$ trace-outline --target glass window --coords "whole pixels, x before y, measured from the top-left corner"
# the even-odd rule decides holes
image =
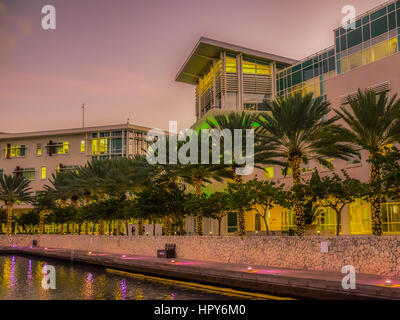
[[[293,73],[292,76],[293,85],[296,85],[302,82],[302,75],[300,71]]]
[[[331,71],[335,70],[335,59],[336,58],[332,57],[330,59],[329,57],[328,63],[328,67],[329,71]]]
[[[85,140],[81,140],[80,145],[80,151],[81,153],[85,152]]]
[[[383,8],[371,14],[371,20],[374,20],[386,14],[386,7]]]
[[[265,179],[269,179],[274,178],[274,167],[267,167],[265,168],[264,169],[264,177]]]
[[[346,36],[341,36],[340,40],[341,46],[340,44],[341,50],[342,51],[344,50],[347,49]]]
[[[396,21],[395,12],[393,12],[388,15],[389,21],[389,30],[392,30],[396,28]]]
[[[398,39],[396,38],[392,38],[394,39],[389,40],[389,48],[390,54],[393,54],[397,52],[398,50]]]
[[[341,52],[340,47],[340,39],[338,38],[336,38],[336,50],[339,52]]]
[[[388,31],[388,27],[387,18],[386,16],[383,17],[376,20],[371,23],[371,28],[372,38],[376,37]]]
[[[362,18],[363,25],[364,24],[365,24],[369,22],[369,15],[368,15]]]
[[[309,66],[304,69],[303,70],[303,81],[306,81],[313,78],[313,66],[311,66],[313,65]]]
[[[391,12],[395,10],[395,4],[393,3],[394,4],[390,4],[388,7],[388,12]]]
[[[397,26],[400,27],[400,9],[396,11],[397,15]],[[399,33],[400,35],[400,30]]]
[[[227,217],[228,223],[228,233],[232,233],[237,231],[237,214],[234,212],[230,212]]]
[[[226,57],[226,72],[229,73],[235,73],[237,72],[236,63],[236,58],[228,57]]]
[[[361,28],[359,28],[355,30],[350,32],[347,34],[348,48],[350,48],[359,44],[361,44],[362,40],[362,32]]]
[[[41,156],[42,154],[42,148],[41,144],[37,144],[36,150],[36,154],[37,156]]]
[[[386,41],[383,42],[378,44],[373,47],[373,61],[377,61],[382,59],[388,56],[389,55],[389,51],[388,42]]]
[[[359,52],[354,54],[350,56],[349,57],[349,66],[350,70],[361,66],[363,65],[363,55],[361,51]]]
[[[46,179],[47,177],[46,171],[46,167],[42,167],[41,170],[41,179]]]
[[[366,41],[370,39],[370,26],[369,24],[364,26],[363,27],[363,41]]]

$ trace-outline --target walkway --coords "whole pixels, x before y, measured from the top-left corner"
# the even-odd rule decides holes
[[[79,250],[71,250],[52,248],[15,247],[0,247],[0,254],[26,254],[92,264],[136,273],[215,285],[249,291],[277,295],[283,297],[290,297],[320,299],[400,299],[400,280],[376,275],[356,274],[356,289],[343,290],[341,282],[345,275],[340,273],[287,269],[253,265],[253,266],[181,259],[170,259],[129,255],[121,255],[102,252],[90,252]]]

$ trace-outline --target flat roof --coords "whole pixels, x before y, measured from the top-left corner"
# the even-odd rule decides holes
[[[150,128],[144,127],[131,124],[119,124],[115,125],[96,126],[81,128],[59,129],[54,130],[36,131],[32,132],[12,133],[0,133],[0,140],[4,140],[18,138],[24,138],[46,136],[59,136],[71,134],[75,134],[99,131],[107,131],[123,129],[130,129],[144,131],[148,131],[152,129]]]
[[[296,64],[297,60],[292,59],[264,52],[243,47],[207,38],[201,37],[189,56],[179,71],[175,78],[175,81],[191,84],[196,84],[199,77],[203,75],[212,60],[220,56],[220,52],[225,51],[231,53],[242,53],[246,56],[263,61],[269,62],[276,61],[286,65]]]

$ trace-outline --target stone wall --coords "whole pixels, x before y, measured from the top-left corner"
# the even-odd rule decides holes
[[[166,243],[175,243],[177,247],[177,258],[191,259],[265,266],[300,269],[334,271],[341,272],[343,265],[353,265],[358,272],[394,276],[400,276],[400,237],[394,236],[375,237],[371,236],[311,237],[298,238],[294,237],[278,237],[256,236],[248,237],[242,240],[238,237],[197,237],[193,236],[177,237],[127,236],[41,235],[17,235],[10,237],[0,235],[0,247],[14,245],[27,246],[32,245],[32,240],[38,240],[38,245],[42,247],[64,248],[148,256],[156,256],[156,250],[164,247]],[[321,253],[321,241],[328,241],[328,253]]]

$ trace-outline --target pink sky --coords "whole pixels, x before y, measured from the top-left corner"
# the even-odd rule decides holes
[[[354,5],[358,15],[386,1],[378,0],[222,0],[215,1],[169,0],[82,0],[78,1],[54,0],[0,0],[0,131],[13,132],[76,127],[81,127],[81,104],[87,104],[86,126],[125,123],[129,116],[131,123],[152,127],[167,128],[169,120],[177,120],[180,128],[188,127],[195,121],[194,110],[194,87],[173,81],[176,74],[198,40],[202,36],[296,59],[301,59],[333,44],[333,29],[339,26],[342,18],[341,9],[344,5]],[[41,27],[41,7],[50,3],[56,7],[57,30],[44,31]]]

